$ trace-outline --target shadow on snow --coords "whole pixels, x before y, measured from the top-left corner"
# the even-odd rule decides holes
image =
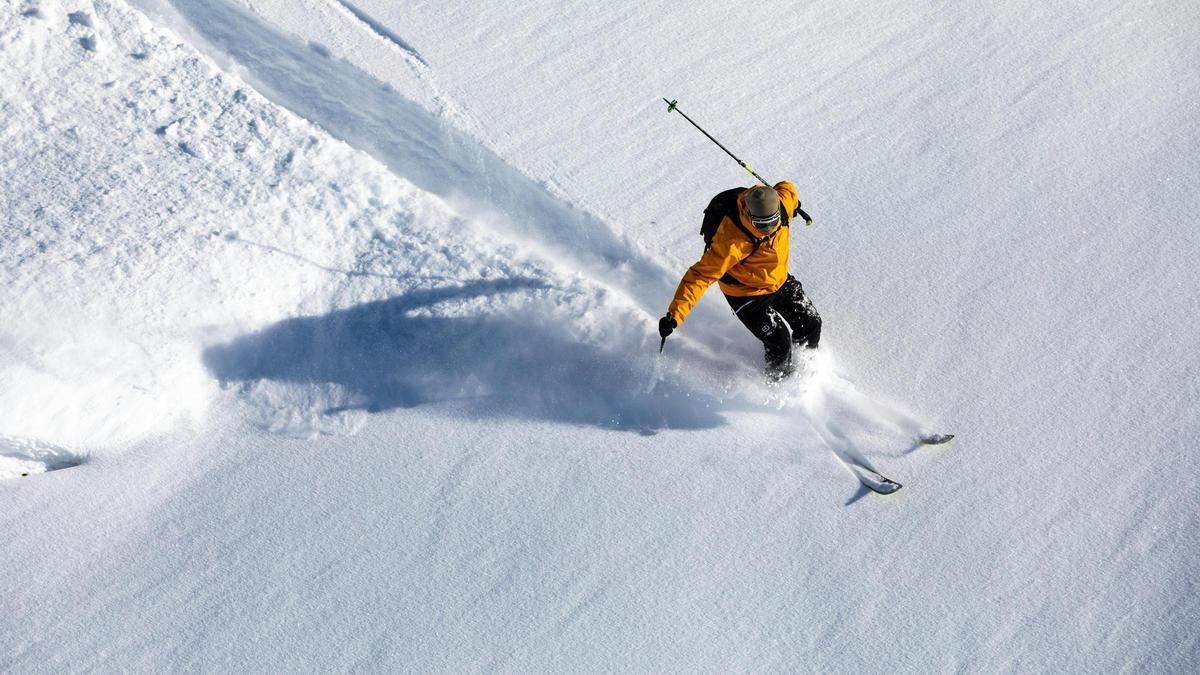
[[[203,359],[208,370],[223,383],[269,380],[300,384],[336,384],[352,395],[353,404],[327,410],[332,413],[351,408],[379,411],[463,398],[478,398],[480,415],[501,415],[589,425],[649,433],[663,428],[706,429],[725,423],[711,397],[667,381],[651,382],[645,368],[625,355],[594,345],[582,344],[553,322],[526,313],[459,317],[435,316],[424,310],[436,304],[507,292],[545,288],[539,280],[478,281],[458,287],[415,292],[318,316],[289,319],[205,351]]]

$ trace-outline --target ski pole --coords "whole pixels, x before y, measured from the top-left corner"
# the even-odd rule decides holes
[[[738,163],[742,167],[762,183],[768,187],[773,187],[770,183],[757,174],[754,170],[736,156],[677,107],[677,100],[668,100],[665,98],[661,99],[668,104],[668,113],[673,112],[677,112],[715,144]],[[812,221],[811,217],[801,209],[798,209],[799,214],[803,217],[807,225],[811,225]]]
[[[677,112],[727,154],[752,175],[766,186],[771,187],[771,184],[760,176],[743,161],[737,157],[677,107],[677,100],[668,100],[665,98],[661,99],[668,104],[668,113],[673,112]]]

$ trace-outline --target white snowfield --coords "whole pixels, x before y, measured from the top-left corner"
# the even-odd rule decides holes
[[[1200,227],[1200,7],[1192,3],[817,3],[730,8],[719,3],[402,3],[356,0],[9,0],[0,5],[0,615],[0,672],[1194,672],[1200,650],[1196,562],[1200,496],[1192,463],[1200,434]],[[713,288],[659,355],[656,326],[682,273],[700,255],[699,216],[712,193],[753,180],[660,100],[666,95],[768,179],[794,181],[815,226],[792,225],[792,267],[826,320],[822,346],[784,386],[761,383],[761,350]],[[888,497],[861,487],[858,464],[905,485]],[[915,439],[931,431],[957,434],[952,445],[923,448]]]

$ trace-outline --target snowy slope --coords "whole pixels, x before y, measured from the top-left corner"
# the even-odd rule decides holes
[[[0,670],[22,672],[97,670],[728,671],[1185,671],[1198,652],[1193,554],[1199,496],[1187,468],[1197,430],[1200,362],[1187,329],[1197,315],[1197,53],[1195,8],[1105,3],[1085,9],[1009,2],[990,9],[900,5],[780,7],[774,41],[743,41],[762,18],[721,9],[407,5],[361,0],[138,2],[64,2],[12,3],[0,17],[0,315],[0,514],[11,542],[0,550]],[[698,249],[694,222],[709,192],[743,181],[737,168],[661,104],[668,94],[770,177],[794,179],[818,225],[797,235],[793,264],[826,318],[827,342],[803,379],[774,390],[754,378],[755,349],[712,292],[660,359],[652,324]],[[890,499],[864,494],[838,457],[862,456],[908,486]],[[776,97],[737,95],[754,68],[785,74]],[[911,445],[920,428],[958,432],[959,441],[937,454]]]

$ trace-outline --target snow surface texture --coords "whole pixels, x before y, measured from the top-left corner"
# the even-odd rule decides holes
[[[1188,670],[1200,651],[1194,557],[1200,492],[1187,471],[1199,429],[1200,359],[1195,348],[1200,72],[1197,8],[1103,2],[1074,7],[1008,1],[986,10],[905,3],[785,7],[777,40],[745,40],[759,19],[714,6],[583,6],[553,11],[513,3],[426,5],[364,0],[141,0],[142,14],[120,2],[7,2],[0,20],[0,468],[0,511],[9,543],[0,550],[0,670],[336,670],[847,671],[1027,671]],[[659,357],[653,324],[698,248],[698,213],[711,193],[742,181],[738,168],[658,101],[665,94],[769,177],[795,180],[817,225],[794,233],[793,265],[826,319],[826,340],[795,381],[776,389],[757,383],[755,346],[712,291]],[[845,468],[860,461],[907,485],[887,499],[865,493]],[[755,68],[780,73],[779,95],[757,100],[739,95]],[[936,430],[960,435],[948,449],[919,449],[916,434]]]

